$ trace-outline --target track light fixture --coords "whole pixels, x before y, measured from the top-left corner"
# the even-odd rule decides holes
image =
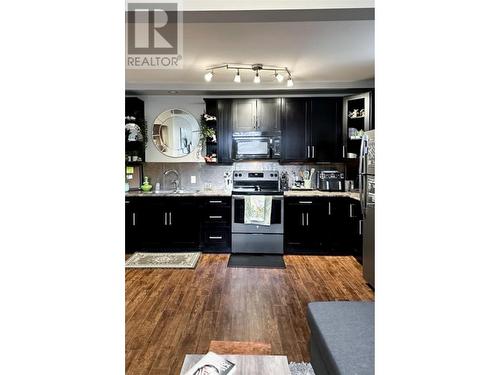
[[[261,82],[261,73],[264,71],[269,71],[274,72],[273,76],[275,80],[279,83],[284,82],[285,74],[288,75],[287,83],[287,87],[292,87],[293,85],[291,74],[287,67],[271,66],[260,64],[253,64],[249,65],[241,64],[222,64],[217,66],[207,67],[207,72],[204,77],[207,82],[211,81],[214,75],[214,70],[219,69],[231,69],[236,71],[233,81],[240,84],[241,80],[240,70],[251,70],[255,72],[254,80],[252,81],[257,84]]]

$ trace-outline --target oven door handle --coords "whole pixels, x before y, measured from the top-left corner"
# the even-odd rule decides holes
[[[232,195],[232,198],[235,199],[244,199],[246,197],[252,195],[250,194],[246,195]],[[274,200],[283,200],[284,198],[284,196],[282,195],[271,195],[271,198]],[[258,195],[262,195],[264,194],[260,194]],[[264,196],[266,196],[265,194]]]

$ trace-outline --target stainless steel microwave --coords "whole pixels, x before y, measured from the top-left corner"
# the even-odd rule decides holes
[[[281,139],[280,134],[270,134],[266,135],[258,132],[249,132],[247,133],[234,133],[233,135],[232,156],[233,160],[246,160],[269,159],[280,159]]]

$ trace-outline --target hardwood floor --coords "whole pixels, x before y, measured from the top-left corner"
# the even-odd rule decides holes
[[[230,255],[203,254],[196,269],[126,269],[126,370],[128,375],[158,375],[179,374],[185,354],[192,353],[202,354],[207,352],[211,340],[255,341],[271,343],[273,354],[287,355],[289,361],[309,361],[308,347],[309,331],[306,319],[306,307],[308,302],[334,300],[374,300],[374,293],[364,282],[360,265],[351,257],[317,256],[285,256],[286,270],[276,269],[225,268]]]

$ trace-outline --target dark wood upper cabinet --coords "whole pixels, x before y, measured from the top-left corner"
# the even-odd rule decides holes
[[[256,130],[256,99],[234,99],[232,103],[232,127],[234,132],[247,132]]]
[[[275,132],[280,130],[281,108],[281,98],[267,98],[265,99],[257,99],[256,104],[257,113],[256,122],[256,130],[263,132]]]
[[[282,144],[282,156],[281,161],[286,162],[300,161],[319,162],[330,162],[338,160],[341,155],[341,134],[342,130],[341,123],[341,98],[330,97],[330,98],[283,98]]]
[[[361,130],[365,131],[373,129],[373,93],[369,92],[346,97],[301,97],[246,99],[206,99],[207,104],[211,101],[216,101],[217,113],[218,162],[225,164],[232,163],[232,136],[234,132],[260,132],[265,133],[281,131],[281,163],[293,162],[324,163],[345,161],[348,156],[359,156],[360,139],[355,135]],[[357,159],[352,158],[353,163]]]
[[[281,98],[265,98],[263,99],[234,99],[232,106],[232,127],[234,132],[251,132],[255,131],[264,132],[274,132],[280,130]]]
[[[282,120],[281,161],[285,162],[302,161],[307,158],[307,147],[309,143],[308,114],[308,104],[309,100],[305,98],[283,98],[283,113]]]
[[[329,162],[341,159],[341,138],[342,134],[341,119],[342,121],[341,112],[342,99],[333,97],[324,97],[319,98],[312,98],[310,104],[310,160],[317,162]]]

